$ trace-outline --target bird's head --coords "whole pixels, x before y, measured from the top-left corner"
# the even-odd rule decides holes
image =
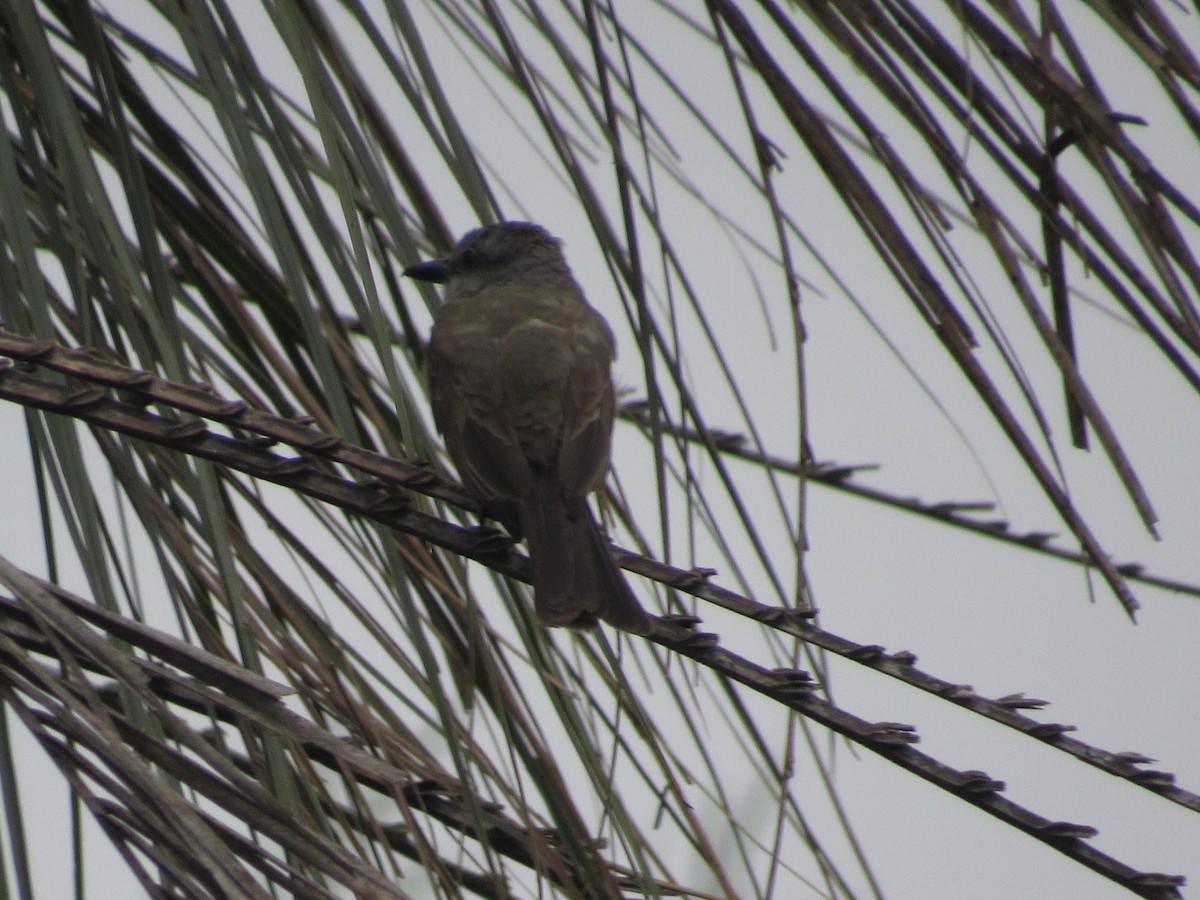
[[[414,279],[437,283],[445,283],[455,279],[475,278],[501,280],[523,272],[548,266],[565,270],[566,266],[559,241],[540,226],[526,222],[503,222],[475,229],[465,234],[447,257],[418,263],[405,269],[403,274]]]

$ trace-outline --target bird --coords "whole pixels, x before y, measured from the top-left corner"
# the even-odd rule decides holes
[[[538,224],[510,220],[477,228],[465,234],[446,257],[409,266],[404,276],[443,285],[443,302],[435,314],[428,350],[428,380],[434,420],[465,487],[481,502],[484,514],[527,543],[531,564],[535,611],[543,626],[589,630],[602,621],[621,631],[650,634],[656,621],[642,609],[618,566],[587,500],[589,494],[601,487],[609,470],[615,401],[611,368],[617,344],[604,316],[589,305],[566,260],[560,241]]]

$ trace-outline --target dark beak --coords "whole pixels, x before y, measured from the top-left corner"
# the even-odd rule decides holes
[[[449,268],[444,260],[431,260],[415,264],[405,269],[403,275],[417,280],[435,283],[445,283],[449,277]]]

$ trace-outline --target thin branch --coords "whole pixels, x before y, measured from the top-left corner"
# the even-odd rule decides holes
[[[312,460],[279,457],[252,441],[214,435],[199,421],[184,423],[152,414],[143,408],[109,398],[100,388],[75,388],[43,381],[11,367],[0,369],[0,397],[66,415],[195,455],[288,487],[480,562],[497,572],[528,583],[531,579],[528,558],[514,549],[512,539],[497,531],[465,528],[412,509],[411,503],[377,483],[357,483],[317,470]],[[1139,768],[1151,759],[1140,754],[1104,751],[1065,735],[1073,726],[1035,722],[1015,710],[1045,705],[1016,694],[995,701],[978,695],[969,687],[920,672],[914,668],[915,655],[905,652],[887,655],[879,645],[855,643],[806,623],[814,613],[764,604],[709,583],[710,569],[682,570],[636,554],[619,551],[622,567],[811,643],[844,658],[876,670],[1042,741],[1105,771],[1200,813],[1200,796],[1175,786],[1169,773]],[[196,390],[157,381],[156,393],[163,398],[178,390]],[[399,482],[419,492],[429,485],[424,475],[416,481]],[[327,447],[312,429],[305,429],[304,442]],[[200,391],[211,406],[228,411],[229,404]],[[0,335],[0,348],[12,342],[11,335]],[[56,365],[69,365],[61,354],[56,356]],[[203,409],[203,403],[193,402],[192,411]]]

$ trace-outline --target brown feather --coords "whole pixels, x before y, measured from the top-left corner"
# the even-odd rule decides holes
[[[625,630],[647,634],[653,623],[634,598],[587,504],[586,495],[602,485],[609,465],[614,399],[610,370],[616,344],[604,318],[588,305],[556,242],[544,230],[526,223],[506,223],[468,233],[446,261],[422,264],[407,271],[415,276],[446,282],[445,303],[436,316],[428,355],[433,416],[466,487],[516,536],[528,540],[538,616],[544,624],[589,627],[601,619]]]

